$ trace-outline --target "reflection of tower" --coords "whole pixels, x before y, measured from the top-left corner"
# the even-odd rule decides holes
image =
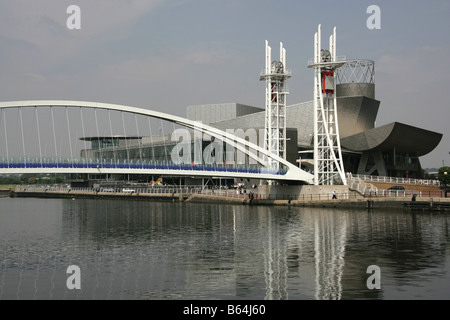
[[[336,96],[335,71],[346,63],[336,61],[336,27],[334,30],[329,42],[329,50],[321,50],[321,27],[319,24],[318,31],[315,35],[314,50],[314,61],[308,66],[314,69],[314,185],[330,185],[340,183],[346,185],[346,181],[339,138]]]
[[[286,95],[288,94],[286,84],[286,80],[292,76],[286,71],[286,51],[280,42],[280,61],[271,61],[271,48],[266,40],[265,68],[259,80],[266,80],[266,93],[265,106],[266,110],[265,117],[265,134],[264,147],[270,152],[286,160]],[[279,166],[278,162],[269,159],[269,165],[278,171]]]
[[[333,216],[337,213],[330,212],[315,215],[314,224],[314,249],[315,271],[315,299],[320,300],[326,299],[339,300],[342,296],[342,279],[344,267],[344,260],[347,237],[347,217],[341,219],[337,219]]]
[[[264,243],[264,270],[266,290],[265,300],[284,300],[288,299],[288,271],[286,251],[286,239],[277,227],[272,224],[272,218],[270,215],[267,222],[268,232],[266,241]]]

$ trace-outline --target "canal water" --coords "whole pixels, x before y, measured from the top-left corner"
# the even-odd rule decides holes
[[[450,251],[449,214],[423,212],[417,213],[383,210],[377,211],[309,208],[204,204],[144,201],[16,198],[0,198],[0,299],[167,299],[299,300],[346,299],[450,299]]]

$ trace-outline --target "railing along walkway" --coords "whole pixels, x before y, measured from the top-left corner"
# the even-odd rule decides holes
[[[347,174],[347,179],[353,179],[365,181],[386,183],[403,184],[429,185],[430,186],[440,186],[441,184],[439,180],[427,179],[400,178],[396,177],[377,176],[365,175],[351,174]]]

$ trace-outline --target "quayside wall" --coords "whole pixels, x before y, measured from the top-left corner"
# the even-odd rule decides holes
[[[375,209],[407,209],[434,210],[445,211],[450,210],[450,198],[442,198],[414,201],[409,197],[366,198],[345,186],[260,186],[256,189],[249,190],[245,193],[240,193],[229,190],[206,190],[189,193],[172,192],[160,193],[145,193],[105,192],[90,190],[81,191],[69,189],[54,191],[19,188],[9,191],[9,196],[16,197],[59,198],[74,199],[100,199],[145,200],[181,202],[247,205],[262,205],[299,207]],[[332,199],[334,191],[338,199]],[[249,195],[253,192],[253,198]]]

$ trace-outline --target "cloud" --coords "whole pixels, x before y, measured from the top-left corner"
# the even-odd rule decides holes
[[[218,65],[232,62],[235,64],[242,62],[242,61],[236,53],[231,51],[229,47],[227,47],[225,43],[214,42],[210,43],[197,44],[186,49],[183,53],[183,59],[190,63],[197,64],[214,65]]]
[[[189,104],[214,102],[218,99],[223,99],[219,94],[223,95],[225,91],[224,86],[232,85],[229,73],[233,73],[234,77],[242,72],[236,66],[244,63],[245,58],[223,44],[202,45],[185,48],[171,48],[161,55],[148,54],[131,58],[112,61],[93,70],[85,70],[84,76],[85,82],[90,84],[91,88],[95,88],[96,100],[104,98],[125,104],[138,105],[144,104],[150,107],[170,106],[178,113],[184,115],[185,111],[180,109]],[[225,80],[220,80],[220,74],[224,75]],[[234,99],[229,96],[225,99]]]
[[[27,95],[31,92],[52,92],[51,88],[58,88],[55,92],[67,91],[63,86],[73,83],[82,82],[77,77],[80,72],[86,76],[85,70],[95,68],[98,64],[102,64],[105,57],[109,57],[110,52],[105,52],[104,44],[126,36],[134,22],[157,7],[161,0],[98,0],[94,1],[86,0],[15,0],[0,2],[0,40],[2,45],[0,67],[4,71],[0,76],[0,82],[13,90],[7,92],[8,96]],[[67,6],[77,4],[81,10],[81,30],[68,30],[66,22],[70,15],[67,11]],[[46,81],[36,81],[45,77]],[[61,79],[66,79],[61,84]]]
[[[429,46],[423,46],[410,49],[402,49],[382,56],[376,64],[376,91],[377,99],[381,100],[380,112],[377,121],[378,125],[395,121],[408,124],[432,131],[442,133],[444,137],[438,147],[431,153],[422,159],[424,167],[440,166],[436,159],[448,159],[450,130],[448,123],[448,107],[446,103],[448,92],[448,76],[450,72],[450,66],[445,62],[450,54],[450,46],[433,47]]]
[[[12,1],[4,1],[0,6],[0,35],[11,38],[28,42],[42,47],[47,46],[60,49],[74,41],[78,45],[82,42],[115,30],[120,30],[123,26],[132,22],[146,14],[157,6],[162,0],[97,0],[93,1],[87,0],[68,1],[40,0],[16,0]],[[69,30],[66,25],[67,19],[71,16],[66,12],[69,5],[79,5],[81,12],[81,30]],[[77,46],[70,46],[72,50]]]
[[[124,86],[131,86],[140,83],[148,85],[161,84],[166,84],[171,80],[182,74],[184,69],[182,64],[178,61],[167,57],[156,57],[151,56],[140,59],[133,59],[120,62],[116,64],[108,65],[96,71],[96,77],[100,80],[108,79],[113,82],[120,83]]]
[[[409,94],[416,92],[418,88],[426,88],[437,85],[440,85],[448,79],[448,75],[450,70],[450,66],[444,62],[450,54],[450,46],[440,47],[430,47],[426,46],[406,50],[406,49],[393,53],[382,55],[377,64],[377,77],[383,79],[382,84],[392,86],[400,93]]]
[[[387,111],[390,113],[395,114],[402,119],[407,119],[413,121],[426,123],[432,121],[433,117],[438,117],[446,111],[446,107],[441,101],[446,101],[446,97],[448,89],[448,75],[450,72],[450,66],[444,62],[450,54],[450,46],[442,46],[440,47],[419,47],[406,50],[402,50],[382,56],[376,64],[376,74],[377,96],[382,102],[384,107],[383,112]],[[420,118],[419,115],[426,111],[428,117]]]

